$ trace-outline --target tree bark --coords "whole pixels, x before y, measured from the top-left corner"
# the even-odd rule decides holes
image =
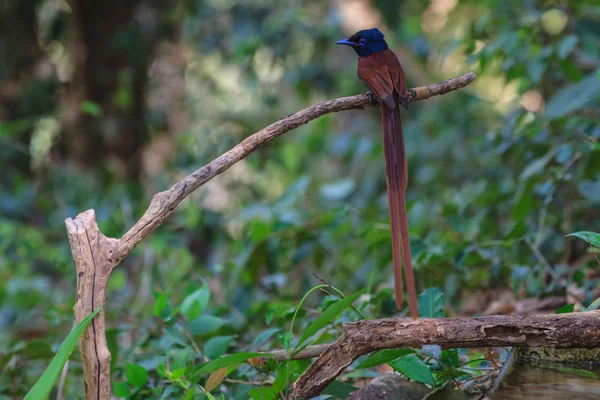
[[[76,323],[80,322],[106,301],[106,286],[114,264],[114,254],[118,244],[117,240],[108,238],[101,233],[96,222],[96,216],[93,210],[89,210],[78,215],[75,220],[68,218],[65,222],[77,274],[77,295],[74,310]],[[110,353],[107,346],[104,325],[104,309],[102,309],[83,333],[79,342],[79,349],[83,365],[85,386],[85,399],[110,399]]]
[[[300,377],[295,383],[290,399],[307,399],[318,395],[355,360],[362,355],[383,349],[408,347],[419,348],[427,344],[436,344],[444,348],[464,348],[502,346],[542,347],[565,348],[591,348],[600,347],[600,311],[580,313],[554,314],[524,316],[516,315],[481,317],[477,318],[417,319],[402,318],[392,319],[365,320],[354,323],[344,324],[344,332],[340,338],[323,352],[319,357]]]
[[[101,233],[97,224],[94,211],[89,210],[78,215],[75,220],[68,218],[66,224],[69,241],[77,272],[77,291],[74,311],[76,322],[79,323],[95,309],[105,303],[106,293],[106,288],[110,274],[115,264],[114,259],[118,244],[118,240],[107,238]],[[104,308],[102,309],[84,332],[80,340],[80,351],[84,371],[85,393],[85,399],[110,399],[110,371],[111,355],[108,349],[105,334]]]
[[[54,103],[44,96],[52,98],[52,90],[56,85],[56,80],[50,63],[46,60],[44,73],[35,70],[40,66],[40,62],[45,56],[38,43],[38,28],[36,11],[40,4],[41,0],[1,0],[0,13],[0,122],[15,121],[47,113]],[[8,154],[2,157],[3,161],[8,165],[27,175],[31,172],[31,160],[29,149],[33,128],[29,126],[12,137],[4,138],[12,144],[1,143],[0,152]]]
[[[139,0],[120,1],[116,0],[97,1],[83,0],[69,0],[72,9],[71,20],[71,51],[74,67],[71,89],[63,98],[66,112],[62,122],[64,127],[58,148],[61,158],[83,166],[98,166],[111,160],[118,160],[122,171],[130,176],[135,176],[140,172],[141,150],[148,140],[145,118],[144,94],[148,78],[148,68],[153,47],[158,35],[158,24],[161,9],[166,6],[166,1],[161,0],[153,3],[154,8]],[[81,111],[81,105],[84,100],[92,101],[101,107],[101,114],[96,116]]]

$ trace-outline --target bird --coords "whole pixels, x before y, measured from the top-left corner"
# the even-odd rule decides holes
[[[337,41],[337,44],[350,46],[358,56],[358,76],[371,91],[367,94],[374,97],[380,104],[386,166],[386,179],[391,230],[396,304],[398,309],[402,309],[403,299],[402,264],[403,262],[408,296],[409,311],[412,318],[418,318],[418,307],[408,230],[405,192],[408,184],[407,163],[400,113],[400,105],[408,111],[408,93],[403,69],[395,53],[390,49],[384,38],[384,34],[377,28],[360,30],[348,38]]]

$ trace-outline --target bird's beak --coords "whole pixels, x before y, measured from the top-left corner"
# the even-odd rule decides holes
[[[350,41],[347,39],[343,39],[341,40],[336,42],[336,44],[345,45],[353,46],[357,45],[355,43]]]

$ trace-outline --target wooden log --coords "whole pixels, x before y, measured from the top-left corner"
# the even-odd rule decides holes
[[[318,395],[355,360],[362,355],[384,349],[409,347],[419,348],[427,344],[436,344],[444,348],[463,348],[501,346],[568,348],[591,348],[600,347],[600,310],[581,313],[551,314],[522,316],[518,315],[481,317],[477,318],[417,319],[404,318],[368,320],[344,324],[344,332],[337,341],[327,348],[311,366],[300,377],[295,383],[290,399],[307,399]]]

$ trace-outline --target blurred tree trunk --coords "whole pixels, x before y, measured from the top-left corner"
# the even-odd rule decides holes
[[[46,94],[47,84],[54,86],[53,74],[51,65],[47,62],[45,66],[50,68],[40,68],[39,62],[43,53],[38,45],[36,9],[41,0],[1,0],[0,5],[0,122],[14,121],[37,115],[46,111],[51,99],[41,97]],[[25,173],[30,173],[30,163],[29,146],[32,132],[30,128],[21,130],[16,128],[7,133],[8,137],[3,138],[1,153],[6,153],[1,157],[7,164]]]
[[[144,93],[148,79],[147,74],[151,53],[157,38],[160,11],[167,1],[155,1],[150,5],[138,0],[121,1],[117,0],[94,1],[90,0],[69,0],[72,11],[71,32],[71,49],[74,71],[71,89],[62,97],[65,109],[62,135],[58,150],[63,159],[84,166],[96,166],[110,164],[111,169],[136,177],[140,171],[141,149],[148,140],[148,133],[145,125]],[[86,108],[81,104],[92,104]]]

